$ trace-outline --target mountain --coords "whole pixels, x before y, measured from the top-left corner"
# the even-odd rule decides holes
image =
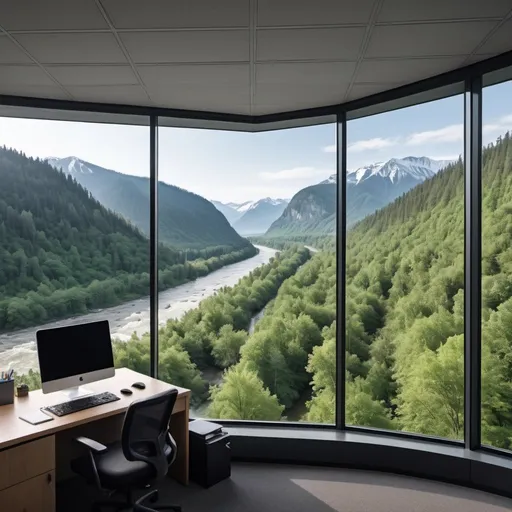
[[[235,207],[231,206],[234,203],[225,204],[219,201],[211,200],[212,204],[222,213],[231,225],[243,215],[243,212],[239,212]]]
[[[194,248],[198,249],[217,246],[246,247],[248,242],[237,234],[222,214],[208,201],[200,196],[174,186],[159,182],[158,187],[159,240],[169,245],[181,248]],[[149,234],[150,212],[149,205],[150,197],[149,178],[133,176],[106,169],[75,157],[70,156],[65,158],[50,157],[47,160],[50,165],[70,175],[83,186],[99,201],[108,208],[122,215],[145,233]]]
[[[400,159],[393,158],[384,163],[376,163],[347,172],[347,222],[349,226],[390,203],[422,182],[435,176],[437,172],[452,162],[445,160],[434,160],[427,157],[418,157],[411,156]],[[335,229],[336,187],[336,175],[332,175],[326,180],[317,185],[310,186],[302,190],[293,197],[283,214],[269,229],[268,234],[274,236],[286,234],[310,232],[323,233],[333,233]]]
[[[238,208],[238,212],[243,211],[241,217],[232,224],[235,230],[242,235],[265,233],[273,222],[281,216],[289,202],[283,199],[272,199],[268,197],[248,204],[245,204]]]

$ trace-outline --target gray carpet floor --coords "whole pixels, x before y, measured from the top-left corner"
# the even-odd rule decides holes
[[[368,471],[300,466],[242,463],[234,463],[232,467],[232,478],[206,490],[192,483],[187,488],[170,480],[160,485],[161,503],[169,502],[182,505],[184,512],[310,512],[504,512],[512,510],[512,500],[459,486],[409,477]],[[77,479],[60,485],[57,492],[57,504],[59,512],[90,510],[93,493]]]

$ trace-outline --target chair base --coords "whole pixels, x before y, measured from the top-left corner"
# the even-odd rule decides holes
[[[159,497],[158,490],[155,489],[135,501],[133,499],[132,492],[126,492],[124,501],[103,500],[95,502],[93,506],[93,512],[102,512],[106,509],[116,512],[120,512],[124,510],[133,510],[133,512],[144,512],[167,511],[182,512],[181,506],[168,504],[154,505],[152,504],[157,502]],[[146,502],[150,502],[152,505],[146,505]]]

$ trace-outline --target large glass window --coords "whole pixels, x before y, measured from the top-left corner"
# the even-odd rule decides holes
[[[17,380],[36,388],[40,386],[34,333],[39,329],[105,319],[109,319],[117,366],[128,366],[145,373],[149,372],[149,353],[139,360],[137,348],[131,342],[149,329],[149,129],[144,126],[70,122],[0,117],[0,316],[0,369],[14,368]],[[140,124],[147,124],[143,117]]]
[[[346,355],[346,424],[405,431],[454,439],[464,439],[464,176],[461,156],[463,149],[463,97],[461,95],[348,122],[347,171]]]
[[[499,84],[483,88],[483,121],[482,210],[482,372],[482,443],[497,448],[512,449],[512,227],[512,141],[510,131],[512,127],[512,80]]]
[[[159,227],[160,255],[167,251],[178,255],[178,264],[172,272],[160,269],[159,324],[159,377],[192,389],[192,415],[224,419],[334,422],[334,416],[336,279],[334,245],[336,199],[334,125],[327,125],[257,134],[164,127],[159,128]]]

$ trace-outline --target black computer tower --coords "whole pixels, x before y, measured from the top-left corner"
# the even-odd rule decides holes
[[[202,486],[207,488],[231,476],[231,455],[229,434],[224,431],[221,425],[200,420],[190,422],[189,427],[190,437],[189,442],[190,464],[190,479]]]

